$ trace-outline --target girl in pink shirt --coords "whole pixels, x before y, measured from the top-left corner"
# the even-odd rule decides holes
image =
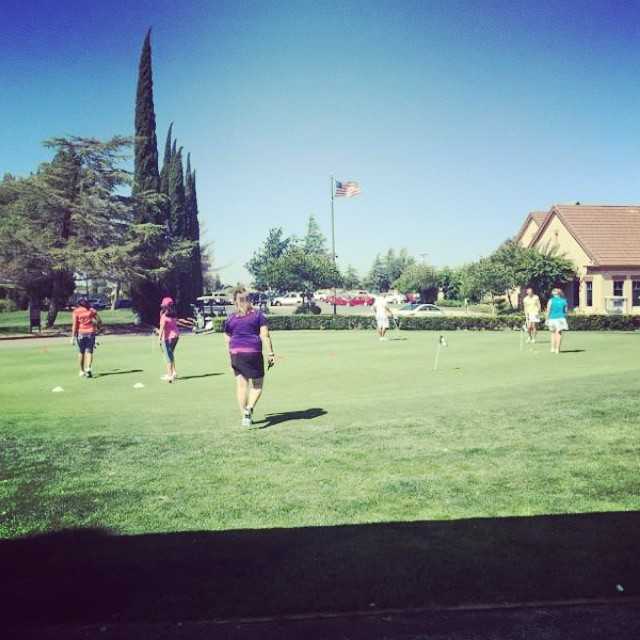
[[[179,338],[178,320],[174,302],[169,296],[162,299],[161,307],[159,333],[159,339],[161,347],[165,357],[167,370],[166,374],[161,379],[169,383],[174,382],[177,377],[175,363],[175,351]]]

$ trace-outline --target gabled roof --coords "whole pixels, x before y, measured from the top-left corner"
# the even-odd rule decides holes
[[[538,228],[541,226],[549,212],[539,211],[533,211],[528,214],[526,218],[515,239],[516,242],[519,242],[524,233],[528,227],[530,222],[532,221],[536,224]]]
[[[551,221],[556,215],[597,266],[621,266],[640,265],[640,205],[554,205],[546,215],[531,244],[532,247],[542,236]]]

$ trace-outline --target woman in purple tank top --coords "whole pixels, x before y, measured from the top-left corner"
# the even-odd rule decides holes
[[[236,388],[237,398],[242,417],[242,426],[251,426],[254,408],[262,393],[264,373],[263,341],[268,348],[268,357],[269,369],[274,363],[274,357],[272,341],[269,333],[267,320],[263,312],[253,308],[245,290],[240,288],[234,295],[235,312],[225,321],[225,339],[229,350],[232,368],[236,378]]]

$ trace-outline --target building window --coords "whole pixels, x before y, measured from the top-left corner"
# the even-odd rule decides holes
[[[592,307],[593,305],[593,282],[591,281],[587,281],[586,284],[586,306],[588,307]]]
[[[634,280],[632,284],[632,302],[633,306],[640,306],[640,280]]]
[[[623,295],[624,285],[624,281],[622,280],[614,280],[613,283],[613,295],[622,297]]]

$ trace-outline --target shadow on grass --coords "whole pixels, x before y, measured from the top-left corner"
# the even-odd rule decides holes
[[[47,624],[214,619],[322,612],[378,609],[549,601],[621,597],[615,586],[624,585],[624,596],[640,596],[640,555],[636,549],[640,534],[640,512],[606,513],[352,525],[303,528],[121,535],[98,529],[80,529],[0,542],[0,595],[4,624]]]
[[[284,422],[300,420],[311,420],[326,415],[327,411],[321,408],[311,408],[304,410],[267,414],[266,414],[264,419],[253,423],[263,429],[275,426]]]
[[[560,353],[563,354],[582,353],[583,353],[587,350],[583,349],[568,349],[564,350],[561,350]]]
[[[199,379],[217,376],[223,375],[223,373],[217,372],[209,372],[211,373],[197,374],[185,376],[179,376],[177,381],[183,381],[195,379]]]
[[[120,370],[116,369],[112,371],[101,372],[95,375],[94,378],[99,378],[107,376],[118,375],[123,375],[135,373],[140,373],[144,371],[142,369],[138,369]]]

